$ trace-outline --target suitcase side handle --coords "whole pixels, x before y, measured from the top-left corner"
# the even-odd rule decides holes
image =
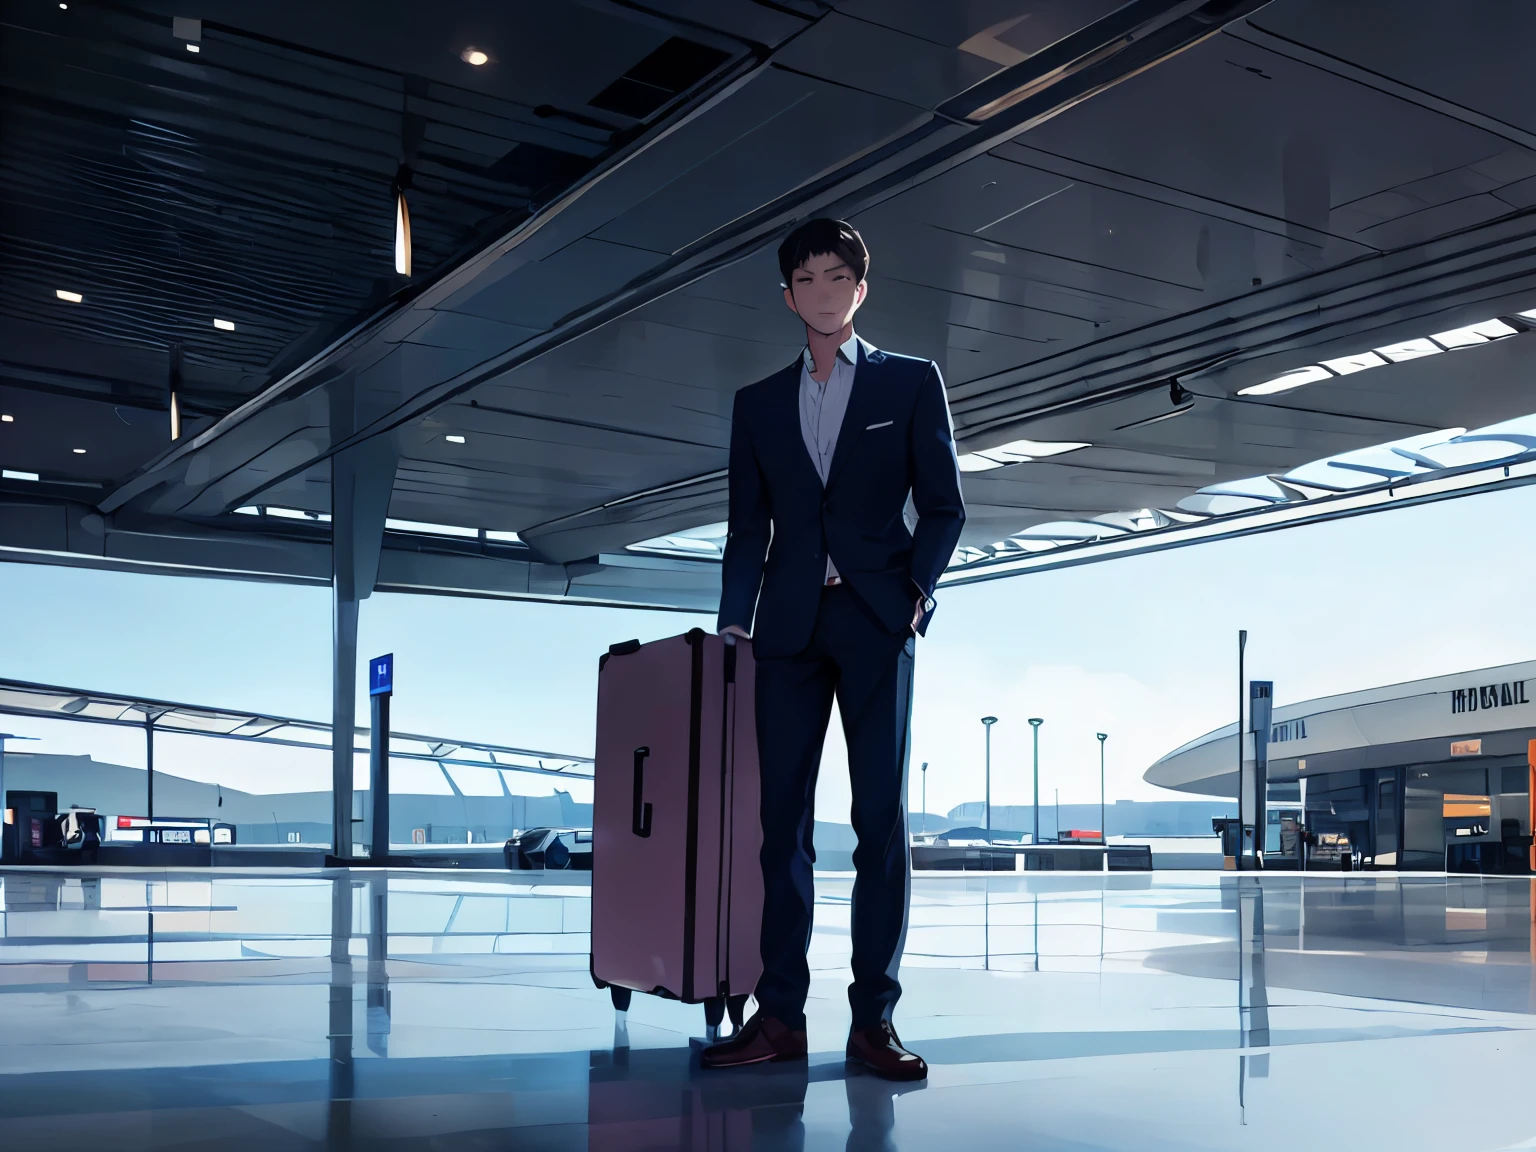
[[[652,804],[643,801],[644,779],[644,762],[651,750],[643,745],[634,749],[633,809],[632,807],[632,832],[638,837],[647,838],[651,835],[652,819]]]

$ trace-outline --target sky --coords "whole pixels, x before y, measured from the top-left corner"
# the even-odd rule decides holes
[[[992,798],[995,804],[1029,803],[1029,716],[1041,717],[1041,802],[1095,802],[1100,798],[1097,732],[1107,732],[1107,799],[1186,799],[1145,783],[1141,775],[1160,755],[1235,718],[1236,632],[1249,630],[1248,674],[1275,681],[1276,704],[1532,658],[1536,644],[1531,588],[1536,565],[1536,485],[941,591],[935,620],[917,650],[910,805],[920,807],[920,764],[927,761],[927,810],[938,814],[984,794],[983,714],[1000,718],[993,731]],[[0,567],[0,677],[322,720],[330,711],[330,601],[326,588],[116,573],[4,562]],[[359,655],[396,654],[393,726],[398,731],[497,742],[559,753],[591,754],[598,658],[615,640],[661,638],[713,620],[690,614],[378,593],[361,608]],[[846,762],[835,718],[816,799],[818,820],[847,821]],[[73,750],[130,763],[135,743],[92,724]],[[359,667],[361,723],[368,704]]]

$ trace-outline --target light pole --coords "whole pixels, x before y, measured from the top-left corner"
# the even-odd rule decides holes
[[[926,774],[928,767],[928,762],[923,762],[921,766],[922,780],[922,810],[923,814],[922,827],[922,832],[926,834]]]
[[[1105,777],[1105,743],[1108,737],[1106,733],[1099,733],[1095,734],[1100,745],[1101,763],[1101,844],[1107,844],[1107,825],[1105,816],[1106,808]]]
[[[1033,742],[1033,801],[1032,805],[1033,825],[1033,833],[1032,844],[1040,844],[1039,826],[1039,728],[1044,722],[1043,718],[1030,718],[1028,722],[1032,728]]]
[[[996,716],[986,716],[981,718],[986,736],[984,826],[987,833],[987,839],[990,843],[990,737],[991,727],[998,721]]]

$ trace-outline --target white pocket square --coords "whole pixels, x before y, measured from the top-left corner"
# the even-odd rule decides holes
[[[868,425],[865,430],[875,430],[893,425],[893,420],[888,420],[883,422]]]

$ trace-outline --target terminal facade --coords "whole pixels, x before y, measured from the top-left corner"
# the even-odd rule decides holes
[[[1292,826],[1300,826],[1316,861],[1339,867],[1504,874],[1532,872],[1533,779],[1536,773],[1536,708],[1530,693],[1536,670],[1534,661],[1388,686],[1278,707],[1269,726],[1265,866],[1295,867],[1301,853]],[[1199,794],[1238,795],[1236,725],[1230,725],[1185,744],[1154,763],[1144,775],[1149,783]],[[1245,766],[1253,763],[1254,741],[1250,732],[1242,743]]]

